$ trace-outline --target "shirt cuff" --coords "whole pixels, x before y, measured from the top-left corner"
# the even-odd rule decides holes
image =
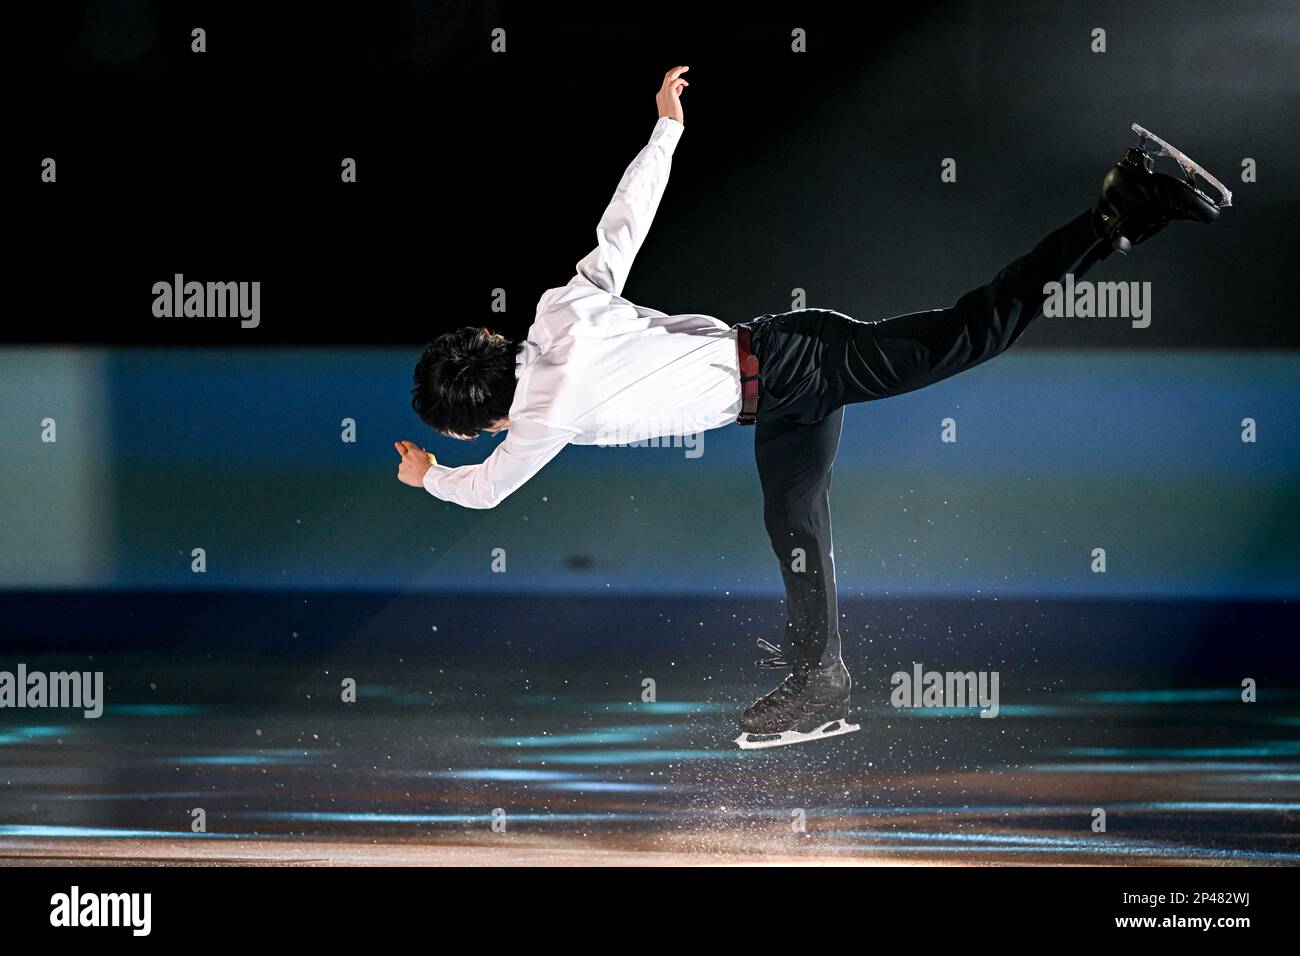
[[[424,476],[422,482],[424,489],[429,493],[441,499],[446,500],[436,489],[437,479],[445,473],[453,469],[439,464],[432,464]]]
[[[684,130],[684,125],[669,117],[664,116],[658,118],[651,136],[651,141],[660,144],[671,157]]]

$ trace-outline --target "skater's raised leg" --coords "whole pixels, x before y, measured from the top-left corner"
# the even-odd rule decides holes
[[[981,364],[1008,349],[1042,311],[1046,285],[1072,273],[1077,279],[1111,250],[1095,214],[1088,211],[1046,236],[1030,252],[1007,265],[989,282],[965,294],[950,308],[911,313],[875,322],[862,322],[832,310],[812,309],[766,317],[755,323],[754,346],[763,368],[761,412],[767,410],[815,420],[842,405],[875,400],[911,392]]]
[[[991,281],[962,295],[951,308],[908,314],[873,323],[845,319],[836,327],[827,365],[836,399],[846,404],[873,400],[909,392],[966,371],[1006,351],[1042,312],[1048,283],[1061,282],[1067,273],[1079,280],[1093,265],[1111,251],[1091,210],[1045,236],[1031,251],[1008,264]]]

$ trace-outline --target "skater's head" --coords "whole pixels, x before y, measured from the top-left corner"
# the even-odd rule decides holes
[[[466,327],[440,336],[426,347],[415,369],[412,407],[422,420],[443,435],[470,440],[482,431],[496,432],[508,426],[508,415],[516,386],[515,370],[517,346],[504,336],[479,327]]]

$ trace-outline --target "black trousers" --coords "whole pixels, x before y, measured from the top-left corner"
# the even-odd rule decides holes
[[[787,601],[787,622],[782,651],[797,667],[834,665],[841,657],[829,497],[833,464],[842,428],[844,405],[901,395],[969,369],[1007,350],[1042,311],[1045,285],[1071,272],[1077,278],[1112,250],[1096,231],[1090,210],[1046,236],[1027,254],[1010,263],[992,281],[961,296],[953,307],[902,315],[876,322],[862,322],[832,310],[808,309],[763,316],[741,324],[751,329],[751,347],[760,364],[761,395],[755,428],[755,455],[763,492],[765,525],[781,567]]]

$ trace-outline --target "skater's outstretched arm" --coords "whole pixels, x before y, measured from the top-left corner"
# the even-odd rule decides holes
[[[690,68],[680,65],[667,72],[656,98],[660,114],[649,141],[627,168],[597,227],[597,247],[577,264],[577,273],[569,284],[587,283],[615,295],[621,295],[633,261],[649,230],[669,177],[672,156],[685,125],[679,96],[688,84],[681,76]]]
[[[525,420],[511,422],[506,439],[481,463],[457,467],[439,465],[428,452],[409,441],[395,442],[396,449],[401,459],[398,471],[399,481],[414,487],[422,487],[436,497],[468,508],[485,509],[494,507],[525,483],[561,451],[573,435]]]

